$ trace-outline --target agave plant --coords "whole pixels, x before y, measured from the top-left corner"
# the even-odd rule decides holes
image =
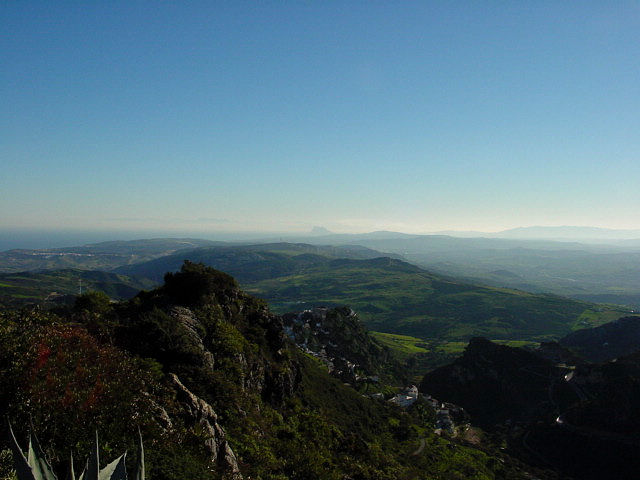
[[[13,455],[18,480],[58,480],[55,475],[35,435],[30,436],[28,450],[26,458],[18,443],[9,423],[10,445]],[[99,469],[99,455],[98,436],[96,431],[95,441],[89,458],[83,471],[77,480],[128,480],[125,466],[126,452],[103,468]],[[144,453],[141,435],[139,431],[139,454],[134,476],[134,480],[145,480]],[[76,480],[73,461],[73,457],[71,455],[68,480]]]

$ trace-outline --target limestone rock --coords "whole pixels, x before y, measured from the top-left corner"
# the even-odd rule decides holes
[[[205,442],[205,446],[211,457],[211,463],[224,472],[233,480],[242,480],[242,476],[240,472],[235,454],[226,439],[225,433],[222,427],[217,423],[217,415],[211,406],[205,401],[195,395],[184,386],[175,374],[169,374],[169,383],[176,391],[176,398],[184,410],[187,425],[192,427],[196,425],[206,433],[208,438]]]

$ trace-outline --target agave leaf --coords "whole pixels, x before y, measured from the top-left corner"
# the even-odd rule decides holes
[[[99,480],[99,457],[98,434],[96,430],[95,438],[95,442],[93,447],[84,472],[83,473],[80,480]]]
[[[127,475],[125,465],[126,457],[126,453],[125,453],[112,462],[99,472],[99,480],[127,480]]]
[[[48,462],[34,432],[29,440],[28,463],[32,467],[35,479],[37,480],[57,480],[57,478]],[[32,432],[34,431],[32,425]]]
[[[67,476],[67,480],[76,480],[75,477],[74,467],[73,456],[71,452],[70,457],[70,461],[69,472]]]
[[[7,420],[10,436],[9,443],[13,455],[16,472],[19,480],[36,480],[33,472],[29,464],[17,442],[10,423],[8,419]]]
[[[144,449],[142,440],[142,436],[139,427],[138,429],[139,438],[138,453],[138,459],[135,470],[134,476],[134,480],[145,480],[145,468],[144,453]]]

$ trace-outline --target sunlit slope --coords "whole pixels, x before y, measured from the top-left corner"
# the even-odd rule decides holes
[[[409,335],[425,339],[462,340],[479,335],[494,339],[512,339],[535,340],[560,337],[574,329],[596,325],[624,316],[624,310],[610,310],[594,304],[551,295],[532,294],[521,291],[474,285],[429,272],[414,265],[392,258],[377,256],[379,252],[355,246],[347,248],[323,247],[300,244],[279,243],[266,245],[206,248],[182,252],[148,262],[119,268],[120,273],[160,280],[166,271],[175,271],[185,259],[203,263],[231,274],[249,291],[268,300],[273,309],[279,312],[295,311],[314,306],[350,305],[372,330]]]
[[[203,263],[232,275],[243,285],[262,280],[287,276],[303,272],[313,266],[324,265],[332,259],[342,258],[363,259],[377,258],[384,254],[361,246],[318,246],[299,243],[280,242],[266,244],[210,247],[187,250],[164,256],[151,261],[132,265],[123,266],[115,270],[119,273],[152,279],[160,283],[166,272],[178,270],[184,260]]]
[[[282,311],[300,309],[306,306],[348,304],[357,311],[370,329],[415,336],[420,338],[463,339],[479,335],[497,339],[542,339],[560,336],[576,328],[600,324],[623,315],[623,310],[605,308],[588,303],[551,295],[532,294],[521,291],[466,284],[435,275],[402,261],[386,258],[369,260],[354,260],[340,259],[313,266],[294,274],[259,281],[246,285],[251,292],[268,300],[275,310]]]

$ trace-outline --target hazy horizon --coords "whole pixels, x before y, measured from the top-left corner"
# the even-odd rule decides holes
[[[164,229],[114,229],[12,228],[0,227],[0,251],[15,249],[39,249],[69,247],[108,241],[122,241],[157,238],[195,238],[227,242],[268,241],[289,241],[307,237],[311,239],[318,236],[313,233],[312,229],[301,231],[227,231]],[[616,230],[587,226],[529,226],[492,232],[446,230],[426,232],[412,232],[388,230],[346,231],[327,231],[327,235],[336,234],[358,235],[386,231],[396,234],[423,235],[443,235],[473,238],[485,235],[490,238],[503,238],[518,239],[518,230],[523,230],[522,240],[543,239],[562,241],[614,241],[640,239],[640,230]],[[535,229],[550,230],[550,232],[539,236],[526,231]],[[509,237],[500,237],[502,233],[510,233]],[[558,228],[559,233],[552,233]]]
[[[389,230],[420,234],[446,230],[495,232],[526,225],[592,225],[617,229],[639,229],[640,169],[640,63],[640,8],[636,2],[563,4],[559,3],[417,4],[408,2],[252,3],[71,4],[31,1],[3,3],[0,7],[5,34],[0,53],[3,62],[0,158],[0,227],[118,231],[225,231],[304,232],[319,224],[334,232]]]

